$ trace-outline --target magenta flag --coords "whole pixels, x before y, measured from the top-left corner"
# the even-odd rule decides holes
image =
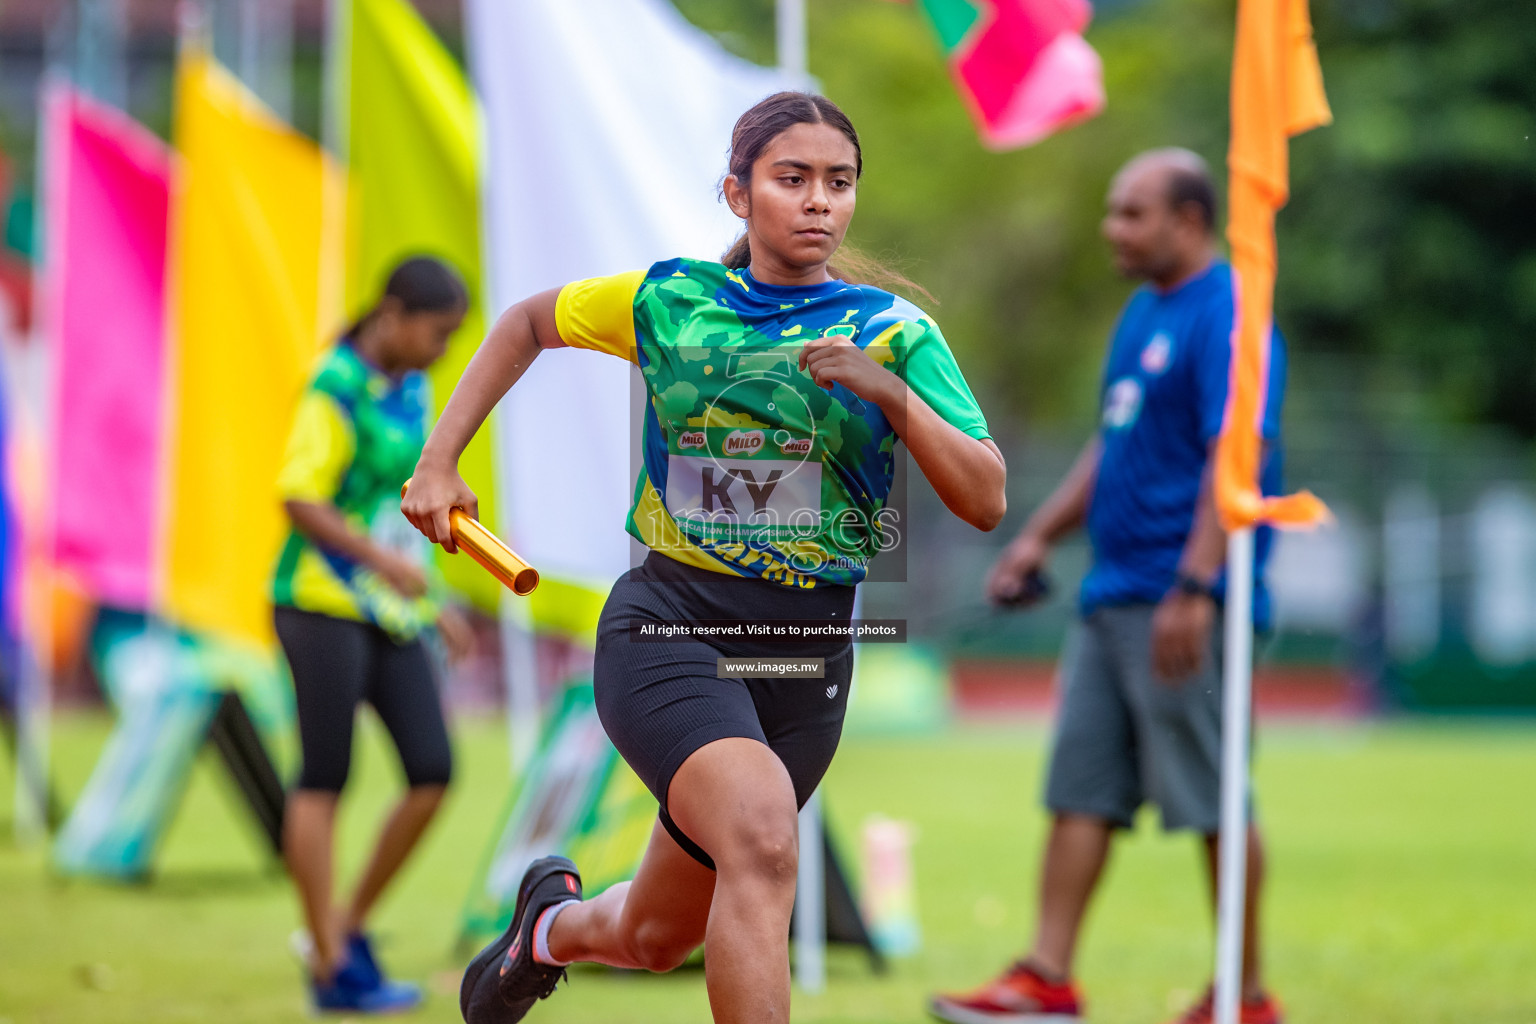
[[[167,220],[170,194],[171,154],[166,145],[123,113],[62,86],[50,86],[44,99],[45,251],[40,299],[43,329],[52,353],[54,387],[49,471],[54,518],[53,555],[59,567],[72,573],[98,601],[132,608],[146,608],[150,593],[152,539],[162,454]]]
[[[1102,110],[1105,101],[1100,58],[1081,35],[1092,15],[1089,0],[920,0],[946,51],[953,75],[986,145],[998,150],[1029,145]]]

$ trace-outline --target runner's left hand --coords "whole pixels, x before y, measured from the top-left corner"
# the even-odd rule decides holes
[[[818,386],[829,389],[833,383],[839,383],[863,400],[880,404],[882,399],[889,395],[893,386],[901,386],[900,379],[880,365],[846,336],[836,335],[814,339],[806,343],[799,356],[799,367],[809,372]]]

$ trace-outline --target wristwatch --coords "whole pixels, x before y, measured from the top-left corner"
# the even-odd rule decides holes
[[[1194,575],[1184,571],[1179,571],[1176,575],[1172,589],[1184,595],[1205,597],[1215,601],[1216,594],[1213,586]]]

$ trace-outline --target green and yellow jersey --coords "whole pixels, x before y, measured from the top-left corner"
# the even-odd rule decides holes
[[[894,373],[945,420],[976,439],[990,436],[985,420],[937,325],[918,306],[878,288],[835,281],[813,286],[775,287],[715,263],[676,258],[636,272],[575,282],[560,290],[556,324],[567,345],[607,352],[639,364],[647,390],[641,468],[626,526],[629,533],[651,548],[684,563],[803,588],[859,583],[880,546],[894,472],[895,432],[880,409],[838,384],[823,390],[797,363],[804,343],[828,335],[843,335]]]
[[[424,444],[431,405],[425,376],[414,372],[394,378],[366,362],[346,339],[322,356],[316,372],[298,404],[277,483],[280,499],[333,504],[356,531],[369,534],[376,542],[418,558],[426,569],[426,543],[398,510],[400,487],[412,472]],[[401,641],[416,636],[433,618],[438,607],[432,598],[408,599],[396,592],[376,573],[314,543],[291,527],[274,572],[272,595],[274,603],[346,619],[373,622]]]

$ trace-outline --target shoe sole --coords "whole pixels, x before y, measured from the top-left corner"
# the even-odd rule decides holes
[[[1077,1014],[1043,1013],[1002,1013],[973,1010],[958,1006],[930,1003],[928,1009],[932,1016],[949,1024],[1082,1024],[1083,1018]]]
[[[546,857],[532,863],[521,884],[510,924],[502,935],[481,950],[466,969],[461,983],[460,1000],[461,1016],[467,1023],[471,996],[484,972],[501,961],[517,936],[529,897],[539,883],[556,874],[578,874],[575,864],[565,857]]]

